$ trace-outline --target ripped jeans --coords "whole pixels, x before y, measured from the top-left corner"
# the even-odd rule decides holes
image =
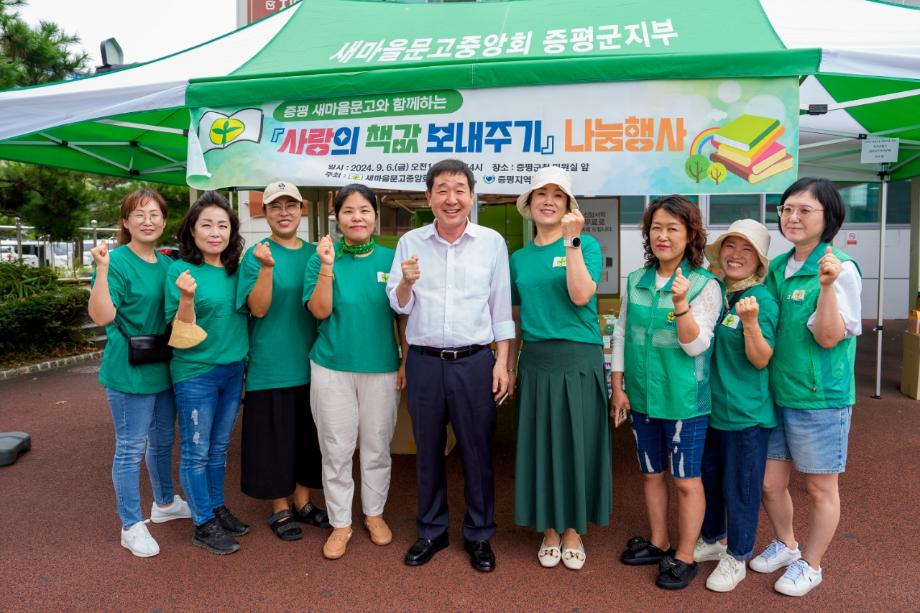
[[[181,441],[180,481],[189,503],[195,525],[200,526],[214,517],[213,510],[224,504],[224,479],[227,454],[231,436],[240,406],[243,381],[244,362],[240,361],[225,365],[216,365],[212,370],[188,380],[175,383],[174,388]]]

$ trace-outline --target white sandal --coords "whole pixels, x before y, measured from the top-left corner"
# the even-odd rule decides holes
[[[581,538],[579,542],[578,548],[562,548],[562,562],[569,570],[580,570],[584,565],[586,560],[586,556]]]
[[[545,544],[545,537],[538,552],[538,559],[541,565],[545,568],[551,568],[557,566],[561,560],[561,551],[559,545],[549,546]]]

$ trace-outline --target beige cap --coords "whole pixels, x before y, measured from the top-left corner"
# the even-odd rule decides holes
[[[530,209],[528,200],[532,192],[548,184],[554,184],[559,186],[569,197],[569,206],[570,210],[578,210],[578,205],[572,190],[572,180],[570,174],[565,170],[561,168],[553,166],[541,168],[532,178],[530,188],[518,197],[516,206],[518,210],[525,219],[531,219]]]
[[[299,202],[304,201],[297,187],[293,182],[283,181],[277,181],[267,185],[263,192],[263,205],[271,202],[283,196],[287,196],[292,198]]]
[[[731,236],[742,237],[754,247],[763,268],[757,272],[758,276],[764,276],[769,266],[769,259],[767,255],[770,243],[770,236],[769,231],[764,225],[753,219],[740,219],[732,223],[726,232],[721,235],[712,243],[705,248],[704,253],[712,266],[720,270],[719,254],[724,240]]]

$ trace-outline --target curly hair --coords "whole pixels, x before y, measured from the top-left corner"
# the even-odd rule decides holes
[[[120,203],[121,215],[119,226],[118,244],[123,245],[127,244],[133,239],[126,226],[126,222],[133,211],[139,207],[144,206],[149,199],[157,204],[165,221],[168,213],[168,208],[164,198],[156,191],[149,189],[137,189],[123,197]]]
[[[192,264],[199,265],[203,262],[203,255],[195,243],[193,230],[201,213],[204,209],[214,207],[222,209],[228,214],[231,228],[228,245],[220,255],[220,259],[228,276],[232,276],[237,270],[245,242],[240,234],[240,221],[224,197],[215,191],[207,191],[190,207],[178,230],[177,235],[179,246],[179,257],[183,260]]]
[[[654,214],[659,210],[663,210],[682,221],[687,231],[687,244],[685,249],[684,256],[694,267],[703,267],[703,252],[707,242],[707,236],[698,207],[684,196],[680,195],[669,195],[654,200],[645,211],[641,224],[644,251],[645,265],[657,267],[659,263],[651,248],[649,234]]]

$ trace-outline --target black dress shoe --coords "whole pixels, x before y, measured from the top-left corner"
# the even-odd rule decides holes
[[[656,584],[659,588],[676,590],[686,588],[696,575],[698,571],[698,564],[695,562],[689,564],[673,557],[671,554],[659,563],[659,574],[656,580]]]
[[[446,531],[434,539],[419,538],[406,554],[404,561],[406,565],[413,566],[419,566],[425,564],[431,560],[437,552],[447,547],[449,542],[447,533]]]
[[[475,569],[482,572],[490,572],[494,570],[496,565],[495,556],[488,540],[471,541],[465,539],[464,546],[465,550],[469,554],[471,566]]]
[[[661,563],[668,555],[673,556],[676,551],[672,548],[665,551],[653,545],[648,541],[641,537],[633,537],[628,541],[626,550],[622,552],[620,558],[621,562],[627,565],[649,565]]]

